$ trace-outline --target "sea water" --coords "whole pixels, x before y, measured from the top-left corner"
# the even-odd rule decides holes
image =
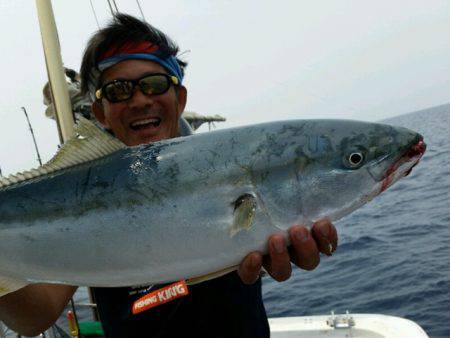
[[[320,265],[313,271],[294,270],[291,278],[286,282],[278,283],[268,278],[263,279],[263,296],[269,317],[327,314],[332,310],[343,313],[347,310],[354,313],[376,313],[404,317],[419,323],[431,338],[450,338],[450,104],[381,121],[387,123],[406,127],[421,133],[427,145],[427,151],[418,166],[413,169],[412,173],[362,208],[335,224],[339,234],[339,247],[332,257],[323,256]]]

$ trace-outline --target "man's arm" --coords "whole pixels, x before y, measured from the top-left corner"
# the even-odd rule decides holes
[[[259,277],[260,271],[262,266],[265,268],[271,277],[280,282],[286,280],[290,277],[292,271],[291,262],[305,270],[312,270],[317,267],[320,261],[320,252],[329,256],[336,250],[338,240],[337,231],[330,221],[326,220],[315,222],[310,232],[305,226],[294,226],[289,229],[290,246],[286,248],[286,241],[282,235],[274,235],[269,238],[269,255],[263,256],[258,252],[253,252],[247,255],[239,266],[238,273],[243,282],[247,284],[253,284]]]
[[[77,287],[64,285],[44,284],[32,284],[0,298],[0,320],[4,322],[9,328],[23,335],[30,336],[35,336],[49,328],[58,318],[62,312],[65,306],[76,291]]]

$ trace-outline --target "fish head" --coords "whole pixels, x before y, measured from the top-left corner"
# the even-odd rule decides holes
[[[273,222],[287,226],[295,224],[310,224],[319,219],[327,218],[331,220],[339,219],[365,204],[403,177],[408,175],[424,154],[426,146],[421,135],[408,129],[383,124],[341,120],[313,120],[304,125],[298,126],[302,131],[284,137],[296,140],[294,142],[280,141],[284,146],[283,163],[273,167],[265,182],[261,181],[260,188],[266,209]]]
[[[357,179],[367,185],[365,190],[370,189],[372,198],[384,191],[400,179],[408,175],[414,166],[416,166],[425,152],[426,148],[422,135],[405,128],[381,124],[361,122],[359,126],[355,125],[350,134],[337,139],[335,146],[337,156],[333,159],[337,176],[342,176],[342,180],[349,184],[347,176],[353,179]]]

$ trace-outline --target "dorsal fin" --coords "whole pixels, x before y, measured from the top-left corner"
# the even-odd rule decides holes
[[[8,176],[0,179],[0,189],[29,179],[34,178],[90,161],[103,157],[126,147],[123,143],[98,127],[94,123],[87,119],[80,117],[75,127],[75,135],[61,146],[59,150],[51,160],[38,168]]]

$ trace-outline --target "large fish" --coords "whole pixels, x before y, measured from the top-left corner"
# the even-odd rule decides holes
[[[0,282],[5,293],[29,283],[46,282],[90,286],[127,286],[165,282],[202,276],[210,279],[214,272],[231,270],[250,252],[256,250],[267,252],[267,239],[273,233],[285,233],[293,224],[309,224],[318,219],[338,220],[369,201],[409,172],[425,152],[422,136],[407,129],[372,123],[340,120],[298,120],[261,124],[182,137],[134,147],[125,146],[84,119],[78,128],[79,135],[64,146],[52,161],[40,168],[2,180],[0,192],[0,275],[5,277]]]

